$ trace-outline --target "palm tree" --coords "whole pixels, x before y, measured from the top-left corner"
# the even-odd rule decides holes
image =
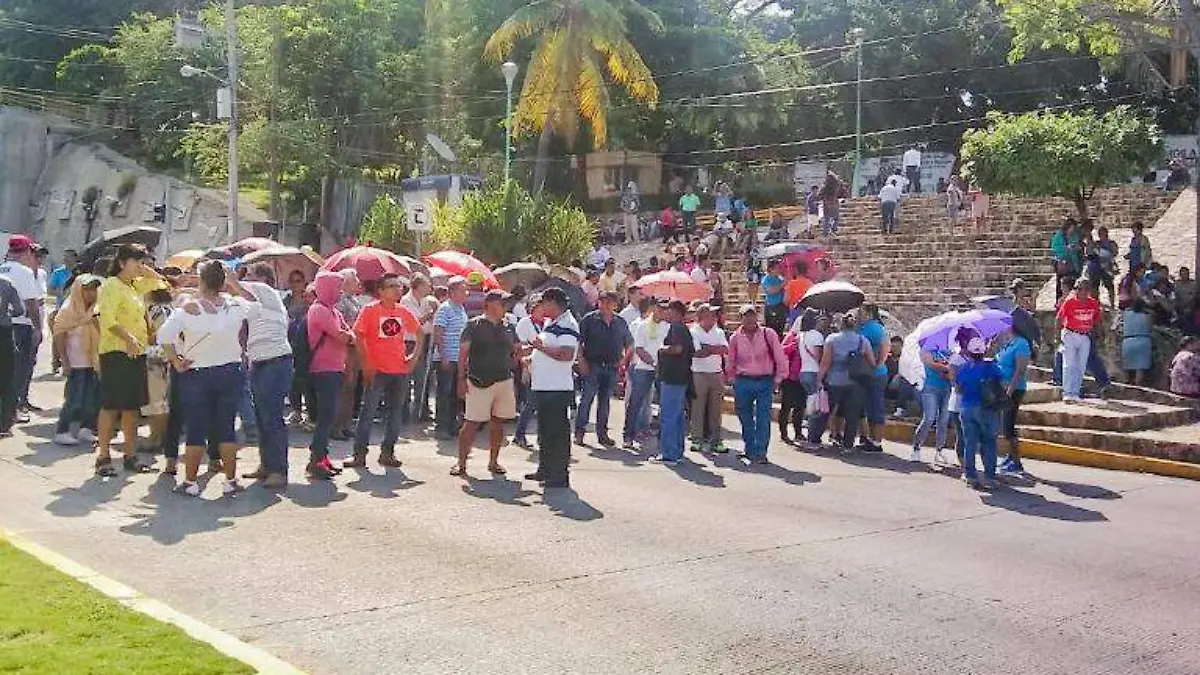
[[[496,63],[507,57],[518,41],[534,35],[538,37],[524,80],[513,120],[513,133],[541,132],[534,176],[534,192],[540,192],[545,181],[550,137],[556,132],[573,141],[583,120],[590,127],[594,147],[604,147],[608,138],[607,115],[610,96],[605,74],[626,90],[633,99],[652,106],[657,103],[659,93],[651,72],[627,37],[626,12],[643,20],[658,31],[663,24],[657,15],[634,0],[533,0],[514,13],[494,32],[484,47],[484,57]]]

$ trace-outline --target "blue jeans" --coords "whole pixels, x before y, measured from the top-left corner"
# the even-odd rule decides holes
[[[420,350],[416,352],[415,361],[404,389],[401,394],[401,422],[405,424],[413,423],[422,417],[427,407],[427,384],[430,364],[430,355],[431,341],[426,340]]]
[[[343,373],[339,372],[310,373],[309,380],[316,395],[316,413],[315,428],[310,447],[310,462],[318,462],[328,457],[330,435],[332,431],[337,409]]]
[[[12,330],[14,348],[13,375],[13,401],[16,408],[24,408],[28,403],[28,395],[36,357],[33,336],[33,326],[14,323]]]
[[[891,201],[881,201],[880,204],[881,211],[882,229],[884,233],[893,233],[896,222],[897,202]]]
[[[972,480],[976,478],[975,454],[981,455],[984,467],[985,478],[991,480],[996,478],[997,452],[997,428],[996,413],[981,406],[963,407],[960,415],[965,439],[963,462],[963,473],[965,477]]]
[[[1105,363],[1098,350],[1090,348],[1085,370],[1095,378],[1098,385],[1102,387],[1108,387],[1112,382]],[[1056,351],[1053,369],[1054,382],[1061,384],[1063,380],[1063,356],[1061,351]]]
[[[185,431],[185,407],[182,402],[181,385],[181,375],[173,367],[170,371],[169,386],[169,409],[167,426],[163,446],[164,458],[173,460],[178,458],[180,441]],[[219,449],[215,440],[210,436],[207,445],[207,455],[210,460],[216,461],[220,460]]]
[[[411,379],[410,374],[394,374],[376,373],[370,387],[365,393],[356,428],[354,450],[354,455],[365,455],[370,442],[371,428],[381,402],[386,402],[388,416],[385,423],[384,435],[380,447],[382,455],[392,455],[397,441],[404,414],[403,397],[409,391]]]
[[[185,416],[186,430],[185,445],[193,447],[205,447],[211,439],[220,444],[236,443],[234,422],[244,385],[244,376],[240,362],[209,367],[192,369],[179,374],[179,393]]]
[[[290,389],[294,369],[293,360],[290,355],[258,362],[252,365],[250,378],[259,439],[258,443],[261,463],[268,473],[288,474],[288,435],[285,419],[285,399]]]
[[[663,383],[661,387],[660,412],[660,432],[659,447],[661,457],[665,460],[677,461],[683,458],[684,451],[684,440],[686,432],[684,407],[687,394],[687,385],[680,385]]]
[[[832,215],[826,214],[822,219],[822,234],[826,236],[838,234],[837,233],[841,220],[840,212]]]
[[[100,402],[100,388],[98,374],[94,368],[71,368],[64,387],[64,400],[60,413],[55,433],[68,433],[72,422],[78,422],[81,428],[85,428],[95,431]]]
[[[949,422],[949,399],[951,391],[949,387],[931,387],[927,386],[921,391],[922,419],[914,434],[913,447],[919,449],[927,440],[931,429],[936,423],[936,447],[941,450],[945,447]]]
[[[523,443],[527,441],[526,436],[528,426],[536,414],[537,407],[536,400],[536,395],[531,391],[527,391],[525,398],[521,403],[515,430],[514,435],[515,440]]]
[[[751,377],[739,376],[735,379],[733,387],[736,411],[741,427],[746,456],[755,459],[766,457],[771,434],[771,410],[774,385],[773,377]]]
[[[615,365],[601,364],[592,364],[590,372],[583,380],[582,393],[575,421],[575,434],[585,433],[594,399],[597,406],[595,430],[598,439],[608,438],[608,425],[612,395],[615,388],[617,373]]]
[[[641,413],[644,405],[648,402],[655,379],[655,372],[651,370],[633,369],[631,373],[631,391],[626,391],[626,415],[623,433],[624,440],[628,441],[632,440],[642,431],[649,427],[648,420],[643,420]]]

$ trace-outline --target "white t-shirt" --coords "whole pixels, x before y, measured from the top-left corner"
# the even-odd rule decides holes
[[[242,349],[238,337],[242,322],[257,319],[257,315],[261,310],[261,305],[238,298],[227,298],[224,306],[212,315],[202,309],[198,315],[191,314],[186,309],[190,304],[174,309],[158,331],[157,340],[160,345],[170,344],[181,357],[191,361],[191,368],[196,369],[242,362]]]
[[[281,357],[293,353],[288,339],[288,317],[279,292],[266,283],[245,281],[240,284],[254,296],[259,306],[259,310],[250,312],[248,324],[247,351],[249,359],[252,363]]]
[[[655,370],[657,363],[659,349],[663,347],[669,327],[669,323],[662,321],[656,322],[648,319],[640,322],[634,335],[634,344],[635,350],[640,348],[648,352],[653,361],[647,364],[636,352],[633,358],[636,370]]]
[[[823,347],[825,340],[824,336],[818,330],[808,330],[802,337],[800,346],[801,366],[801,372],[819,372],[820,364],[820,360],[816,353],[818,347]]]
[[[919,167],[921,164],[922,153],[915,148],[911,148],[903,153],[903,163],[905,167]]]
[[[724,330],[715,325],[711,331],[705,331],[697,322],[691,328],[694,346],[697,351],[705,346],[721,346],[728,347],[728,339]],[[692,372],[699,373],[722,373],[722,355],[712,355],[704,357],[694,357],[692,361]]]
[[[542,351],[534,349],[531,359],[531,389],[535,391],[574,391],[574,358],[564,361],[559,361],[551,358]],[[567,347],[578,350],[579,341],[577,337],[579,329],[578,324],[569,311],[565,311],[538,334],[545,346],[550,348]],[[575,335],[567,334],[555,334],[550,331],[552,326],[556,326],[574,331]]]
[[[598,249],[592,250],[587,257],[587,263],[589,267],[596,268],[603,268],[606,262],[612,257],[607,248],[602,246]]]
[[[400,305],[411,312],[418,322],[427,311],[424,302],[413,295],[411,291],[402,296],[399,302]],[[422,332],[427,335],[432,334],[432,315],[430,318],[421,324]]]
[[[43,297],[48,293],[48,276],[46,270],[40,267],[35,270],[36,272],[35,277],[38,284],[40,292]]]
[[[881,202],[897,202],[901,199],[902,189],[898,184],[898,181],[894,181],[890,180],[879,190],[879,198]]]
[[[690,275],[693,281],[706,284],[709,283],[709,273],[702,267],[698,265],[691,271]]]
[[[636,328],[634,324],[641,321],[641,315],[638,306],[632,303],[631,303],[626,305],[618,314],[626,323],[629,328],[632,335]]]
[[[6,278],[16,291],[22,303],[31,300],[38,301],[45,296],[39,285],[34,271],[25,265],[17,261],[4,261],[0,266],[0,276]],[[32,326],[32,319],[26,314],[12,319],[13,325],[25,325]]]

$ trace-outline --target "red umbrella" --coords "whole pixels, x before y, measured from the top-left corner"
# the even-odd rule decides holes
[[[471,255],[453,250],[447,250],[430,254],[424,258],[429,265],[438,267],[453,275],[468,277],[473,273],[479,273],[484,279],[483,286],[490,289],[499,287],[498,281],[489,267]]]
[[[344,249],[333,254],[327,259],[321,269],[327,271],[339,271],[345,269],[355,269],[359,276],[360,280],[379,280],[384,274],[393,273],[408,278],[411,274],[409,267],[398,255],[390,251],[373,247],[357,246],[350,248]]]
[[[283,246],[278,242],[270,239],[259,237],[250,237],[220,248],[228,253],[235,258],[242,258],[253,252]]]
[[[712,289],[708,284],[695,281],[686,273],[670,270],[642,276],[633,286],[641,289],[645,295],[657,298],[677,299],[686,302],[698,300],[709,300],[712,296]]]

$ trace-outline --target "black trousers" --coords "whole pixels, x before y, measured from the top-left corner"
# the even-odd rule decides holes
[[[433,367],[437,369],[436,408],[436,431],[453,434],[457,434],[459,430],[459,417],[462,405],[457,392],[458,380],[458,371],[457,362],[451,362],[449,371],[443,370],[440,362],[435,362]]]
[[[569,482],[569,468],[571,441],[568,407],[574,399],[574,391],[534,391],[538,421],[539,464],[537,472],[545,480],[547,487],[564,486]]]
[[[781,384],[781,406],[778,418],[778,425],[782,436],[786,435],[789,422],[793,424],[795,432],[793,438],[800,439],[802,424],[804,419],[808,395],[804,386],[799,380],[784,379]]]
[[[786,331],[786,326],[787,310],[784,304],[778,304],[774,305],[767,305],[765,309],[764,323],[768,327],[773,329],[781,339],[784,335]]]
[[[5,431],[10,429],[14,421],[16,398],[16,385],[14,381],[14,365],[15,349],[13,339],[13,331],[11,326],[0,326],[0,430]]]

